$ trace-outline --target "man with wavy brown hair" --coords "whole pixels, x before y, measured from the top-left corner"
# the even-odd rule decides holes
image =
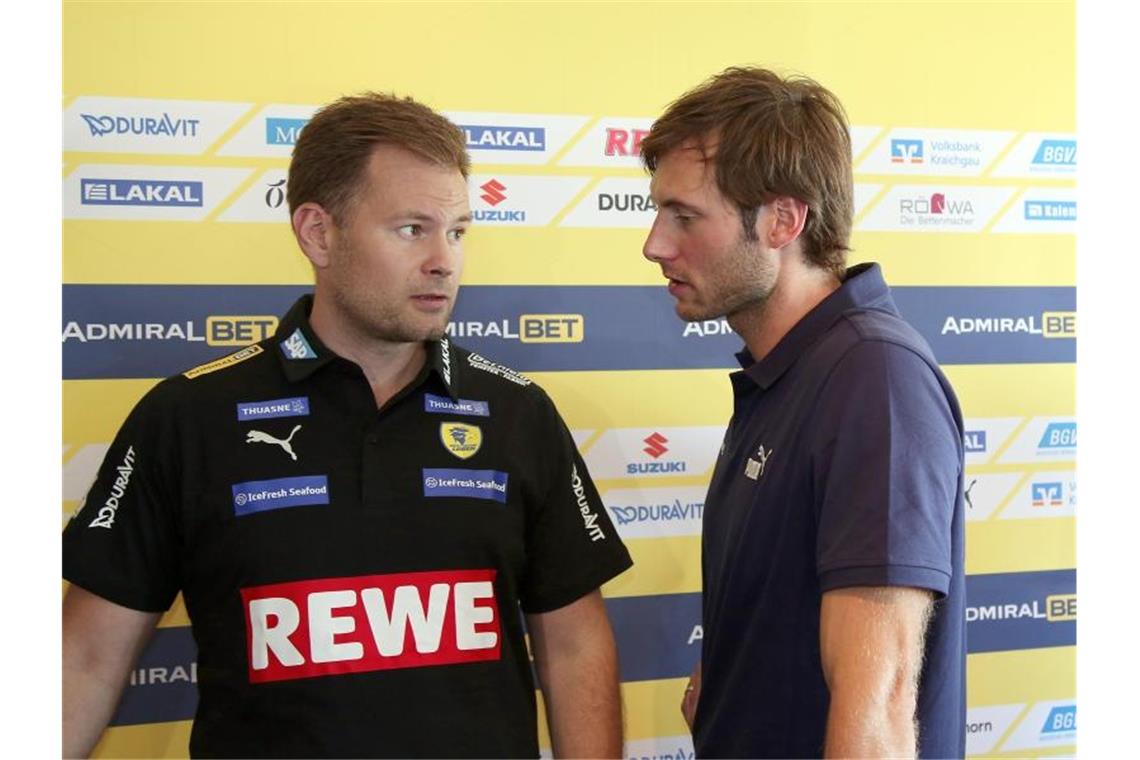
[[[965,751],[965,656],[962,417],[956,397],[923,338],[900,317],[877,264],[846,265],[853,214],[852,151],[844,108],[832,93],[810,79],[743,67],[727,69],[676,100],[654,124],[640,146],[658,213],[644,246],[644,256],[660,266],[682,320],[724,319],[746,344],[731,379],[735,408],[707,494],[702,537],[703,651],[681,703],[699,757],[961,757]]]

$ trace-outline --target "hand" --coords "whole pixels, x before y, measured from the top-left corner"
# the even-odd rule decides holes
[[[690,677],[689,683],[685,689],[681,703],[681,711],[686,722],[691,732],[692,731],[696,708],[701,688],[701,666],[699,660]]]

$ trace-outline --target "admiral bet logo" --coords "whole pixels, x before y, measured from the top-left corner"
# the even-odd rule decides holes
[[[244,346],[266,339],[274,333],[278,324],[278,318],[270,315],[210,315],[203,323],[196,320],[161,322],[90,322],[70,321],[65,324],[62,333],[62,342],[75,341],[82,343],[108,341],[182,341],[192,343],[204,343],[210,346]]]
[[[536,313],[519,315],[517,322],[507,318],[488,320],[454,320],[449,322],[446,328],[446,334],[453,338],[496,338],[504,340],[517,340],[523,343],[579,343],[585,340],[585,322],[583,314],[554,314]]]

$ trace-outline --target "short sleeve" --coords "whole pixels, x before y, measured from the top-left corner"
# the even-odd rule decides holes
[[[865,341],[857,344],[840,360],[824,388],[814,415],[811,473],[818,522],[817,569],[822,591],[851,586],[908,586],[929,589],[942,596],[948,592],[952,569],[952,522],[962,476],[962,442],[959,427],[939,378],[923,357],[905,346],[885,341]]]
[[[534,415],[531,440],[538,449],[534,454],[542,464],[543,480],[537,492],[546,494],[539,503],[528,505],[528,525],[526,533],[526,570],[521,584],[520,603],[526,613],[549,612],[575,601],[633,565],[630,555],[615,530],[568,429],[550,399],[541,389],[535,387]]]
[[[131,412],[113,441],[81,506],[63,531],[63,577],[73,584],[117,604],[140,611],[161,612],[168,609],[179,590],[178,564],[179,550],[175,477],[178,471],[175,414],[162,383],[144,396]]]

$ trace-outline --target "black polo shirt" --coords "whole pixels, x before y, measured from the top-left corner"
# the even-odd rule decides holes
[[[731,374],[735,408],[709,489],[703,514],[702,558],[703,596],[702,686],[694,728],[695,750],[699,757],[819,757],[822,753],[830,698],[820,662],[820,608],[823,592],[850,586],[904,586],[930,589],[938,599],[928,630],[916,713],[920,757],[962,757],[965,750],[965,616],[962,416],[953,391],[922,337],[900,318],[877,264],[850,269],[845,283],[798,322],[769,354],[757,362],[746,351],[738,356],[744,370]]]
[[[521,615],[558,610],[632,565],[563,422],[547,394],[523,376],[448,342],[429,343],[429,358],[419,376],[379,410],[361,368],[324,348],[307,322],[312,299],[306,295],[284,317],[274,337],[160,383],[139,402],[120,430],[79,513],[64,530],[64,575],[70,582],[118,604],[143,611],[164,611],[182,591],[198,647],[199,705],[189,745],[194,756],[537,756],[536,704]]]

